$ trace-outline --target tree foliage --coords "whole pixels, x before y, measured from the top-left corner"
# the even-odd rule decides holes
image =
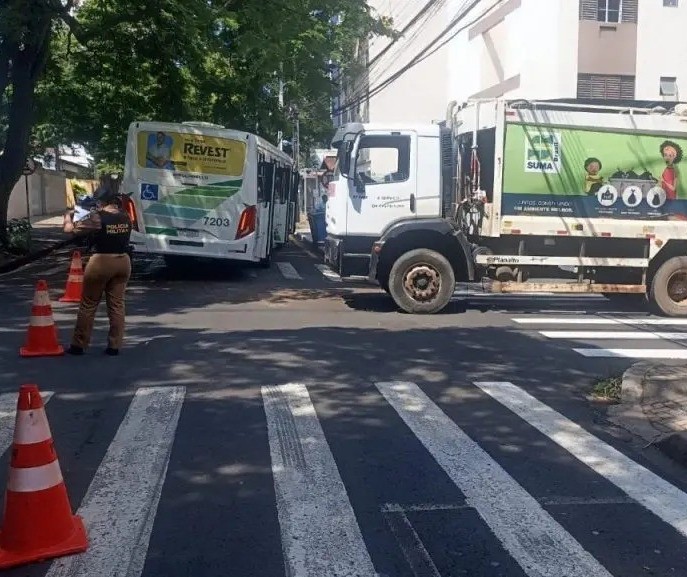
[[[122,166],[128,125],[135,120],[185,121],[202,120],[255,132],[275,143],[279,129],[290,135],[289,108],[296,107],[300,118],[302,146],[324,141],[330,136],[331,63],[355,75],[355,54],[361,40],[375,34],[392,35],[390,23],[376,17],[362,0],[82,0],[4,0],[0,5],[0,151],[0,228],[5,224],[8,197],[30,150],[72,142],[85,145],[101,166]],[[279,106],[279,79],[284,83],[284,109]]]

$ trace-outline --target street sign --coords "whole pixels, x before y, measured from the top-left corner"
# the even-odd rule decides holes
[[[29,176],[33,174],[35,172],[36,168],[36,164],[34,160],[30,158],[28,158],[24,167],[22,170],[22,174],[25,176]]]

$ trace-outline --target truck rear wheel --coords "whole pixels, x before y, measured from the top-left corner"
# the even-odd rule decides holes
[[[406,312],[413,314],[433,314],[442,310],[450,301],[455,289],[455,274],[449,261],[442,255],[435,251],[424,249],[417,249],[405,253],[396,260],[391,270],[388,283],[389,293],[400,308]]]
[[[687,257],[672,257],[659,267],[652,280],[650,292],[650,300],[653,307],[659,312],[671,317],[682,317],[687,316]]]

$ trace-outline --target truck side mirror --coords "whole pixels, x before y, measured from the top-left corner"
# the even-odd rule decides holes
[[[351,178],[351,155],[354,145],[354,141],[350,140],[347,140],[342,143],[341,148],[341,154],[339,162],[339,169],[342,176],[346,178]]]

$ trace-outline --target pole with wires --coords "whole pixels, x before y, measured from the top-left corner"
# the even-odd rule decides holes
[[[368,99],[378,94],[396,81],[408,71],[444,47],[459,34],[470,27],[495,10],[499,5],[495,4],[467,23],[456,30],[454,29],[461,21],[465,19],[469,12],[478,5],[480,0],[473,0],[468,7],[463,10],[459,15],[450,22],[448,26],[408,63],[388,78],[370,90],[364,97]],[[363,98],[357,98],[344,104],[338,109],[333,112],[336,114],[340,114],[359,105]]]
[[[284,107],[284,91],[283,68],[283,63],[280,63],[279,80],[279,89],[278,94],[279,108],[281,112]],[[279,130],[277,134],[278,144],[279,150],[283,150],[283,131]]]

